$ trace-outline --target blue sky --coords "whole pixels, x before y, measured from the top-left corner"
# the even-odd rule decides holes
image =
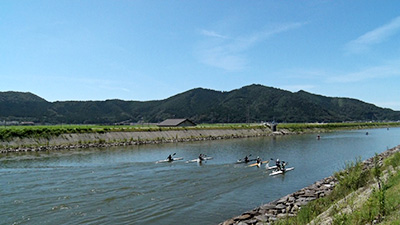
[[[400,110],[400,1],[326,1],[304,1],[236,0],[232,1],[184,0],[178,1],[164,0],[96,1],[60,0],[0,0],[0,91],[14,91],[31,92],[49,101],[122,99],[142,101],[164,99],[190,89],[200,87],[223,91],[228,91],[252,84],[261,84],[295,92],[301,89],[313,93],[333,97],[345,97],[356,98],[379,106]]]

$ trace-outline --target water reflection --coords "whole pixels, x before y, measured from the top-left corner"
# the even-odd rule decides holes
[[[0,158],[0,185],[2,186],[0,204],[0,220],[7,224],[17,223],[48,224],[61,223],[76,224],[80,223],[157,224],[215,224],[304,187],[343,168],[346,161],[361,157],[363,160],[399,144],[400,128],[350,131],[323,133],[318,141],[315,134],[256,138],[229,140],[122,147],[101,149],[3,154]],[[282,176],[271,177],[264,169],[234,163],[239,159],[250,154],[254,157],[259,156],[264,159],[277,158],[288,162],[296,169]],[[215,158],[202,164],[185,162],[196,157],[201,153]],[[170,153],[176,153],[176,157],[183,157],[184,160],[171,163],[154,163],[161,159],[165,159]]]

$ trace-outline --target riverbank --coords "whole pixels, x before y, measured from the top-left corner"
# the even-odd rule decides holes
[[[366,160],[360,164],[360,172],[357,176],[361,177],[370,175],[371,173],[376,177],[379,177],[378,181],[373,182],[369,181],[365,181],[360,187],[356,186],[352,192],[342,198],[333,197],[333,198],[324,202],[331,202],[332,206],[324,212],[318,214],[316,218],[308,218],[303,221],[300,219],[289,219],[295,218],[303,207],[316,200],[325,198],[331,194],[337,185],[345,186],[346,180],[342,178],[339,182],[337,177],[342,174],[336,174],[336,176],[331,176],[318,181],[311,185],[293,193],[244,213],[241,215],[220,223],[220,225],[234,225],[239,224],[243,225],[250,224],[269,224],[273,223],[284,224],[307,224],[311,221],[311,224],[332,224],[334,220],[348,223],[339,223],[342,224],[351,224],[349,212],[354,212],[357,206],[361,208],[364,203],[368,201],[370,205],[373,200],[368,200],[373,193],[380,191],[382,183],[387,182],[389,174],[398,174],[395,167],[399,162],[392,162],[390,166],[385,167],[386,171],[380,171],[384,165],[384,161],[395,154],[400,152],[400,145]],[[370,222],[382,222],[382,215],[376,216],[369,211]],[[315,216],[315,208],[322,208],[317,204],[307,209],[309,211],[314,209],[314,212],[306,213],[306,217]],[[369,205],[367,210],[372,211],[373,206]],[[387,206],[374,206],[377,208],[381,207],[385,208]],[[346,171],[345,174],[349,174],[352,172]],[[359,178],[350,178],[357,180]],[[369,179],[373,181],[374,177]],[[398,205],[394,206],[395,210]],[[376,171],[379,171],[378,176]],[[351,170],[351,168],[346,169]]]
[[[61,134],[57,136],[35,138],[31,137],[18,138],[13,138],[9,140],[0,142],[0,153],[19,152],[44,151],[50,150],[73,149],[83,148],[102,147],[123,146],[149,144],[170,143],[178,142],[199,141],[241,138],[291,134],[290,131],[283,129],[273,133],[270,128],[264,127],[265,128],[227,129],[190,129],[172,130],[125,132],[113,132],[91,133],[79,133]]]
[[[154,126],[106,126],[84,125],[39,126],[31,126],[5,127],[0,128],[0,153],[39,151],[101,147],[124,146],[133,145],[196,141],[240,138],[277,135],[332,132],[338,130],[361,129],[370,129],[386,127],[396,127],[400,126],[400,122],[369,122],[357,123],[321,123],[279,124],[277,128],[278,130],[274,132],[266,125],[262,124],[204,124],[193,127],[177,127],[161,128]]]
[[[324,177],[329,176],[343,166],[344,162],[361,155],[371,157],[377,151],[383,151],[398,144],[400,128],[394,129],[384,129],[336,132],[321,134],[321,141],[316,140],[317,134],[291,135],[220,141],[203,141],[179,144],[167,144],[78,150],[54,151],[1,155],[2,165],[3,185],[8,186],[5,190],[3,205],[7,210],[2,214],[9,219],[7,223],[19,223],[23,222],[20,218],[24,217],[35,223],[42,221],[64,221],[64,223],[83,223],[90,220],[99,223],[126,223],[130,221],[146,224],[217,224],[222,221],[301,189]],[[279,158],[287,160],[296,169],[285,176],[271,177],[261,169],[248,168],[244,165],[232,164],[239,158],[250,153],[254,156]],[[192,159],[202,152],[215,159],[200,166],[185,163],[184,160],[166,164],[155,164],[155,160],[164,159],[168,154],[177,152],[176,157],[184,157],[185,160]],[[313,159],[311,164],[304,163],[304,159]],[[18,205],[14,204],[14,200],[25,200]],[[89,213],[84,217],[77,216],[81,213]],[[41,209],[36,205],[45,205]]]

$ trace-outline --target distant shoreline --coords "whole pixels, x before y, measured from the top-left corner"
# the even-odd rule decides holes
[[[285,131],[273,132],[269,129],[251,128],[253,129],[207,129],[185,130],[153,131],[127,132],[86,133],[61,134],[61,135],[48,138],[15,138],[6,142],[0,142],[3,146],[0,150],[1,153],[21,152],[30,152],[56,150],[71,149],[92,148],[136,145],[169,143],[199,141],[216,140],[253,137],[280,135],[290,134]]]
[[[0,153],[23,152],[31,152],[70,149],[96,148],[150,144],[216,140],[280,135],[330,132],[340,130],[377,128],[388,127],[399,127],[400,123],[331,123],[327,124],[309,123],[307,124],[279,124],[277,131],[273,132],[268,126],[260,125],[213,125],[193,127],[182,127],[160,128],[156,127],[148,128],[133,128],[129,129],[125,127],[90,127],[84,126],[71,128],[46,126],[42,127],[27,126],[19,130],[14,136],[8,137],[0,136]]]

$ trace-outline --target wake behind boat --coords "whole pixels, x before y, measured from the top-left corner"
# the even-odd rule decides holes
[[[276,170],[269,174],[269,176],[273,176],[277,175],[284,174],[289,171],[294,170],[294,167],[289,167],[291,168],[287,168],[282,170]]]
[[[245,161],[247,160],[242,159],[238,159],[236,162],[236,164],[247,163],[249,162],[256,161],[256,159],[252,159]]]
[[[252,155],[251,154],[246,156],[242,159],[238,159],[236,162],[236,164],[247,163],[252,162],[250,161],[255,161],[258,159],[250,159],[248,158]]]
[[[186,163],[197,162],[199,163],[203,161],[211,160],[214,158],[212,157],[204,157],[202,160],[198,158],[191,160],[186,161]]]
[[[213,157],[207,157],[206,155],[202,154],[200,154],[198,158],[191,160],[186,161],[186,163],[196,162],[201,163],[201,162],[213,159]]]

